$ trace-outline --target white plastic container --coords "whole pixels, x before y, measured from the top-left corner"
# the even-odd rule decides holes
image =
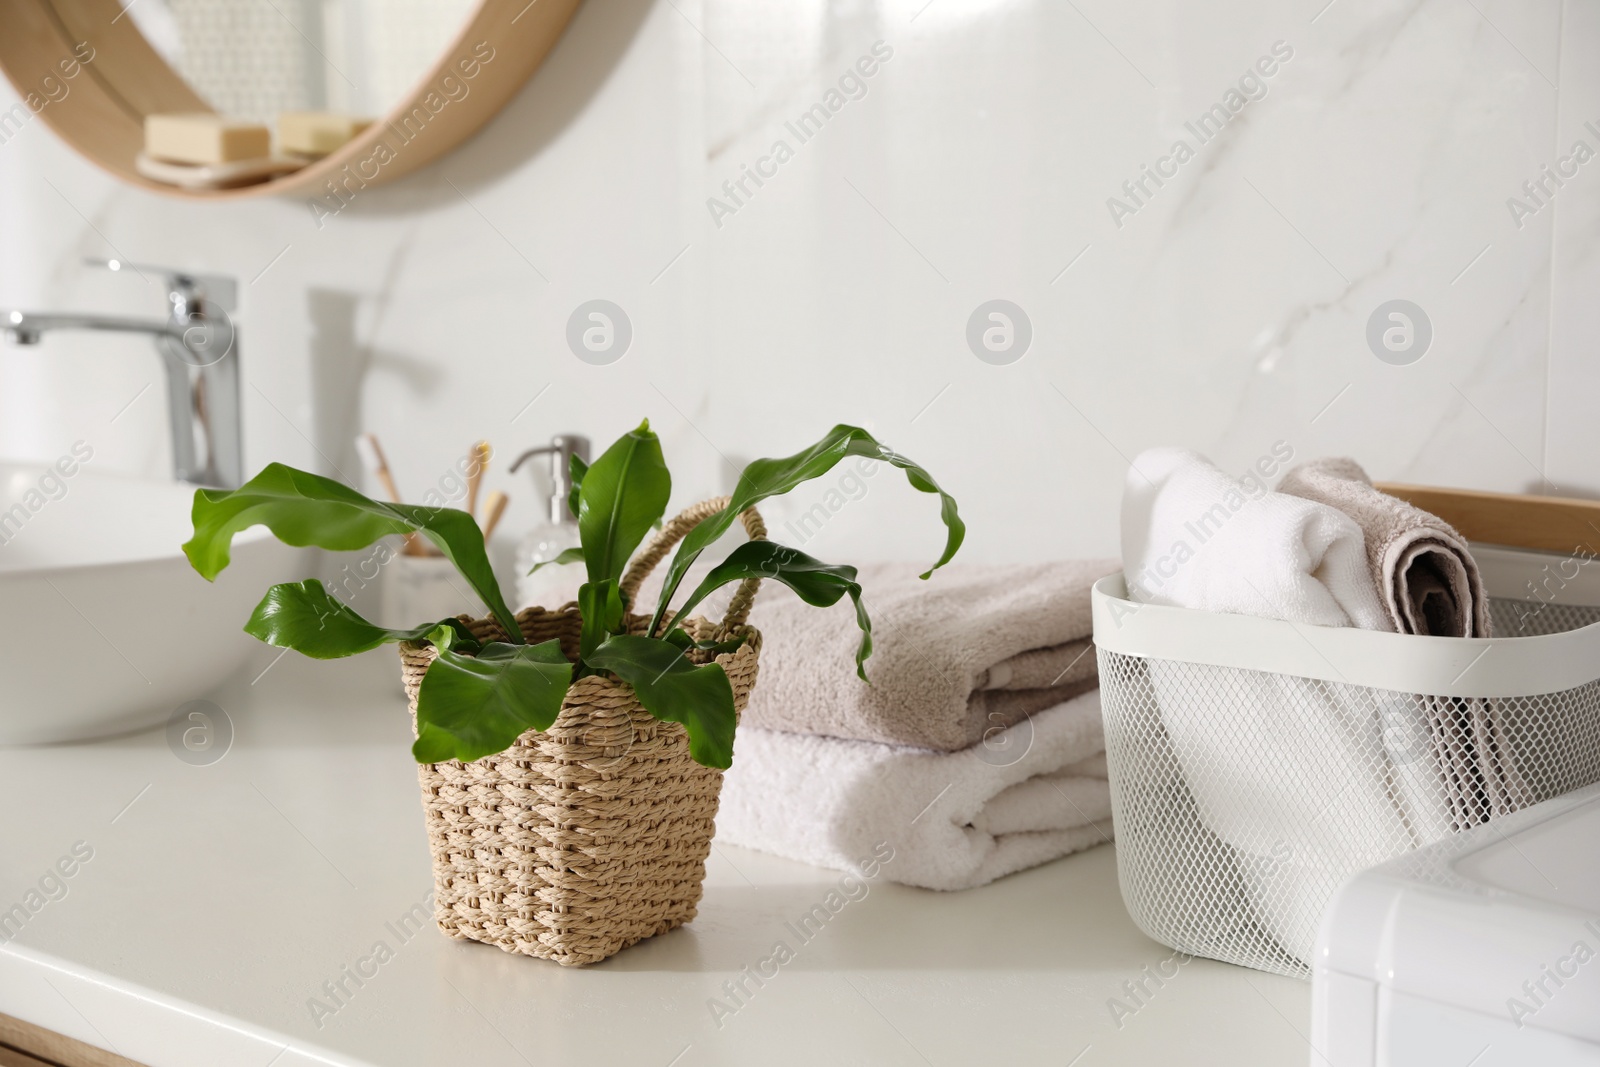
[[[1335,1067],[1440,1064],[1481,1067],[1594,1067],[1600,1063],[1600,786],[1591,786],[1471,830],[1355,876],[1339,890],[1326,911],[1314,958],[1312,1042],[1319,1062]]]
[[[1473,548],[1491,597],[1495,634],[1489,639],[1434,638],[1292,623],[1131,602],[1119,574],[1099,581],[1093,599],[1122,896],[1134,920],[1150,936],[1174,949],[1283,974],[1307,977],[1322,911],[1340,884],[1357,872],[1511,812],[1600,780],[1600,562],[1490,547]]]

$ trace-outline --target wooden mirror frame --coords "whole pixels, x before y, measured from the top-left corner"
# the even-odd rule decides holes
[[[448,153],[479,130],[520,89],[549,52],[571,18],[580,0],[484,0],[418,84],[367,130],[331,154],[290,173],[252,185],[212,190],[186,189],[148,179],[135,170],[135,157],[144,147],[144,117],[150,113],[213,111],[147,42],[117,0],[0,0],[0,67],[19,95],[27,118],[17,122],[17,109],[0,112],[0,146],[38,117],[84,157],[127,184],[187,200],[231,200],[268,195],[342,196],[413,172]]]

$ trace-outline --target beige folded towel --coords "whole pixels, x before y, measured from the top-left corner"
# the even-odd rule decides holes
[[[776,582],[765,582],[751,619],[764,636],[760,678],[741,723],[758,728],[954,751],[981,741],[987,735],[1097,686],[1097,664],[1092,645],[1089,591],[1094,581],[1119,569],[1117,560],[1096,560],[1001,566],[951,565],[923,582],[915,565],[886,564],[863,567],[858,577],[873,624],[874,653],[866,665],[871,684],[861,682],[853,668],[859,635],[848,599],[826,611],[808,606]]]
[[[1300,464],[1286,473],[1277,490],[1331,506],[1353,518],[1363,531],[1369,567],[1385,607],[1398,632],[1434,636],[1491,637],[1488,595],[1465,539],[1446,522],[1406,502],[1375,489],[1361,466],[1349,458],[1323,458]]]

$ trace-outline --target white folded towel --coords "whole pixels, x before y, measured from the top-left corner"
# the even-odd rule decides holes
[[[1394,630],[1367,565],[1362,529],[1354,520],[1333,507],[1269,490],[1257,470],[1236,481],[1203,457],[1186,449],[1164,447],[1147,450],[1135,458],[1126,479],[1121,519],[1124,572],[1129,594],[1136,601],[1274,618],[1306,624]]]
[[[1202,823],[1232,849],[1243,895],[1237,906],[1253,915],[1289,954],[1309,964],[1322,905],[1349,874],[1434,839],[1450,822],[1430,764],[1388,757],[1384,738],[1395,712],[1367,690],[1233,668],[1150,660],[1149,680],[1186,785]],[[1271,617],[1299,624],[1394,630],[1367,564],[1363,531],[1355,521],[1332,507],[1266,489],[1265,468],[1235,481],[1195,452],[1161,447],[1137,456],[1126,481],[1122,520],[1126,581],[1134,599],[1194,609]]]
[[[1098,690],[1033,715],[970,748],[949,752],[752,728],[737,731],[733,766],[725,775],[715,840],[840,870],[851,870],[858,857],[885,842],[895,850],[883,878],[942,891],[970,888],[1111,839],[1109,786],[1105,778],[1104,743]]]

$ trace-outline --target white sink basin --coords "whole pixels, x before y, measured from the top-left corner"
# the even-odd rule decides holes
[[[191,534],[192,487],[98,473],[81,467],[68,479],[48,467],[0,462],[0,611],[5,637],[0,643],[0,744],[28,744],[109,736],[162,722],[183,703],[203,696],[244,664],[261,645],[240,629],[270,583],[302,577],[294,566],[302,551],[279,543],[261,526],[236,538],[231,565],[211,584],[194,572],[179,547]]]

